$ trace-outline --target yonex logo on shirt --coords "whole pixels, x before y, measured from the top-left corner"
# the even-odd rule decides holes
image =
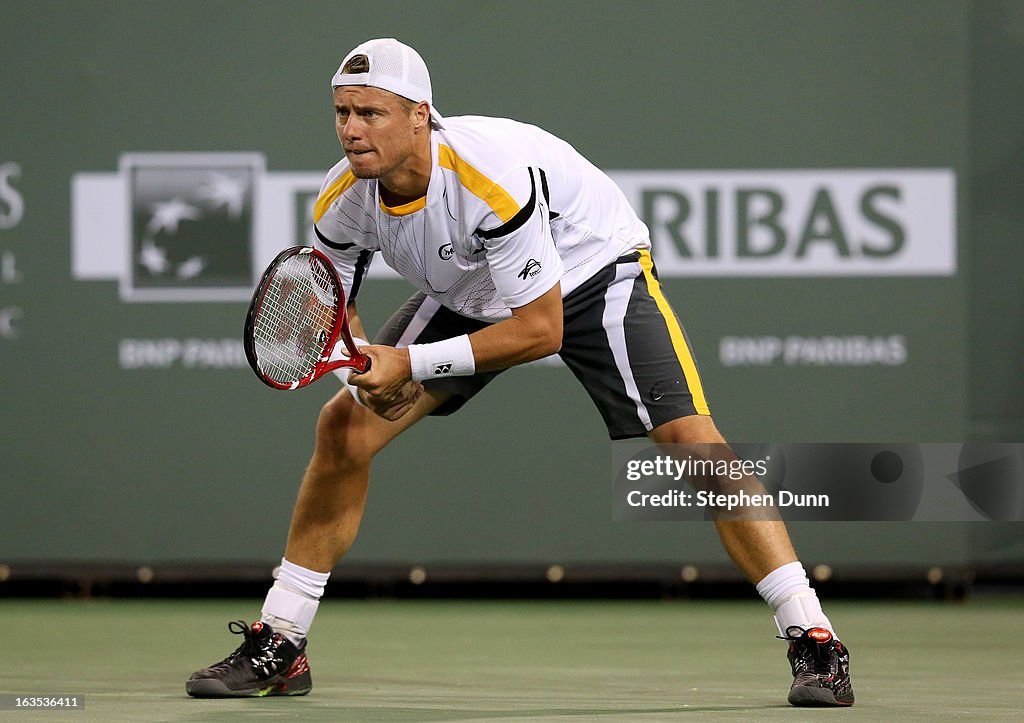
[[[446,261],[452,258],[454,251],[452,243],[446,243],[438,248],[438,255],[441,259]]]
[[[542,267],[540,262],[535,259],[531,258],[526,264],[523,270],[518,275],[518,277],[525,281],[529,277],[533,277],[540,273]]]

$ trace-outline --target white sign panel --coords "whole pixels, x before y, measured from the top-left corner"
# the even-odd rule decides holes
[[[661,277],[733,276],[952,276],[957,272],[956,213],[956,179],[952,169],[821,169],[817,170],[609,171],[651,232],[655,259]],[[247,299],[263,266],[283,247],[312,243],[311,208],[324,176],[319,172],[266,172],[261,154],[129,154],[121,158],[120,173],[78,173],[72,180],[72,274],[77,279],[117,279],[125,301],[206,301]],[[395,278],[395,274],[381,262],[371,265],[370,276]]]
[[[658,268],[662,276],[953,276],[957,269],[955,174],[949,169],[823,169],[819,170],[719,171],[619,171],[611,174],[650,229]]]

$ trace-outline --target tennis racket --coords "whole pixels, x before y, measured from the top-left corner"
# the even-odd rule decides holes
[[[248,362],[259,379],[272,388],[289,390],[304,387],[337,368],[350,367],[360,373],[370,370],[370,358],[358,351],[349,328],[343,288],[331,261],[321,252],[310,247],[296,246],[284,250],[273,260],[263,275],[254,293],[245,321],[244,346]]]

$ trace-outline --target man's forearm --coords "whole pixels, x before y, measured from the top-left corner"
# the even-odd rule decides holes
[[[558,351],[561,347],[563,314],[560,287],[557,283],[553,288],[534,301],[513,311],[511,317],[477,331],[469,335],[473,350],[477,371],[496,371],[545,357]]]
[[[347,305],[347,310],[349,329],[354,337],[366,340],[370,340],[360,319],[358,312],[354,303]]]

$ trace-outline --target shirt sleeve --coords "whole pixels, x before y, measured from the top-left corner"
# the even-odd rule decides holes
[[[363,280],[366,276],[374,254],[372,250],[359,247],[353,242],[339,242],[333,241],[324,235],[315,223],[314,230],[316,238],[313,246],[323,252],[332,261],[341,281],[347,303],[353,303],[357,296]]]
[[[337,173],[337,166],[326,177],[316,202],[313,228],[315,236],[314,247],[323,252],[332,262],[339,275],[347,303],[354,302],[368,270],[376,249],[357,243],[356,239],[364,236],[353,220],[361,217],[362,213],[357,194],[359,189],[351,189],[353,179]]]
[[[503,219],[494,212],[489,214],[482,225],[498,224],[488,228],[478,228],[476,234],[482,241],[487,253],[487,263],[498,294],[510,309],[524,306],[550,290],[561,279],[563,268],[551,231],[545,178],[542,169],[527,167],[514,170],[501,180],[500,185],[517,203],[519,210],[509,218]]]

